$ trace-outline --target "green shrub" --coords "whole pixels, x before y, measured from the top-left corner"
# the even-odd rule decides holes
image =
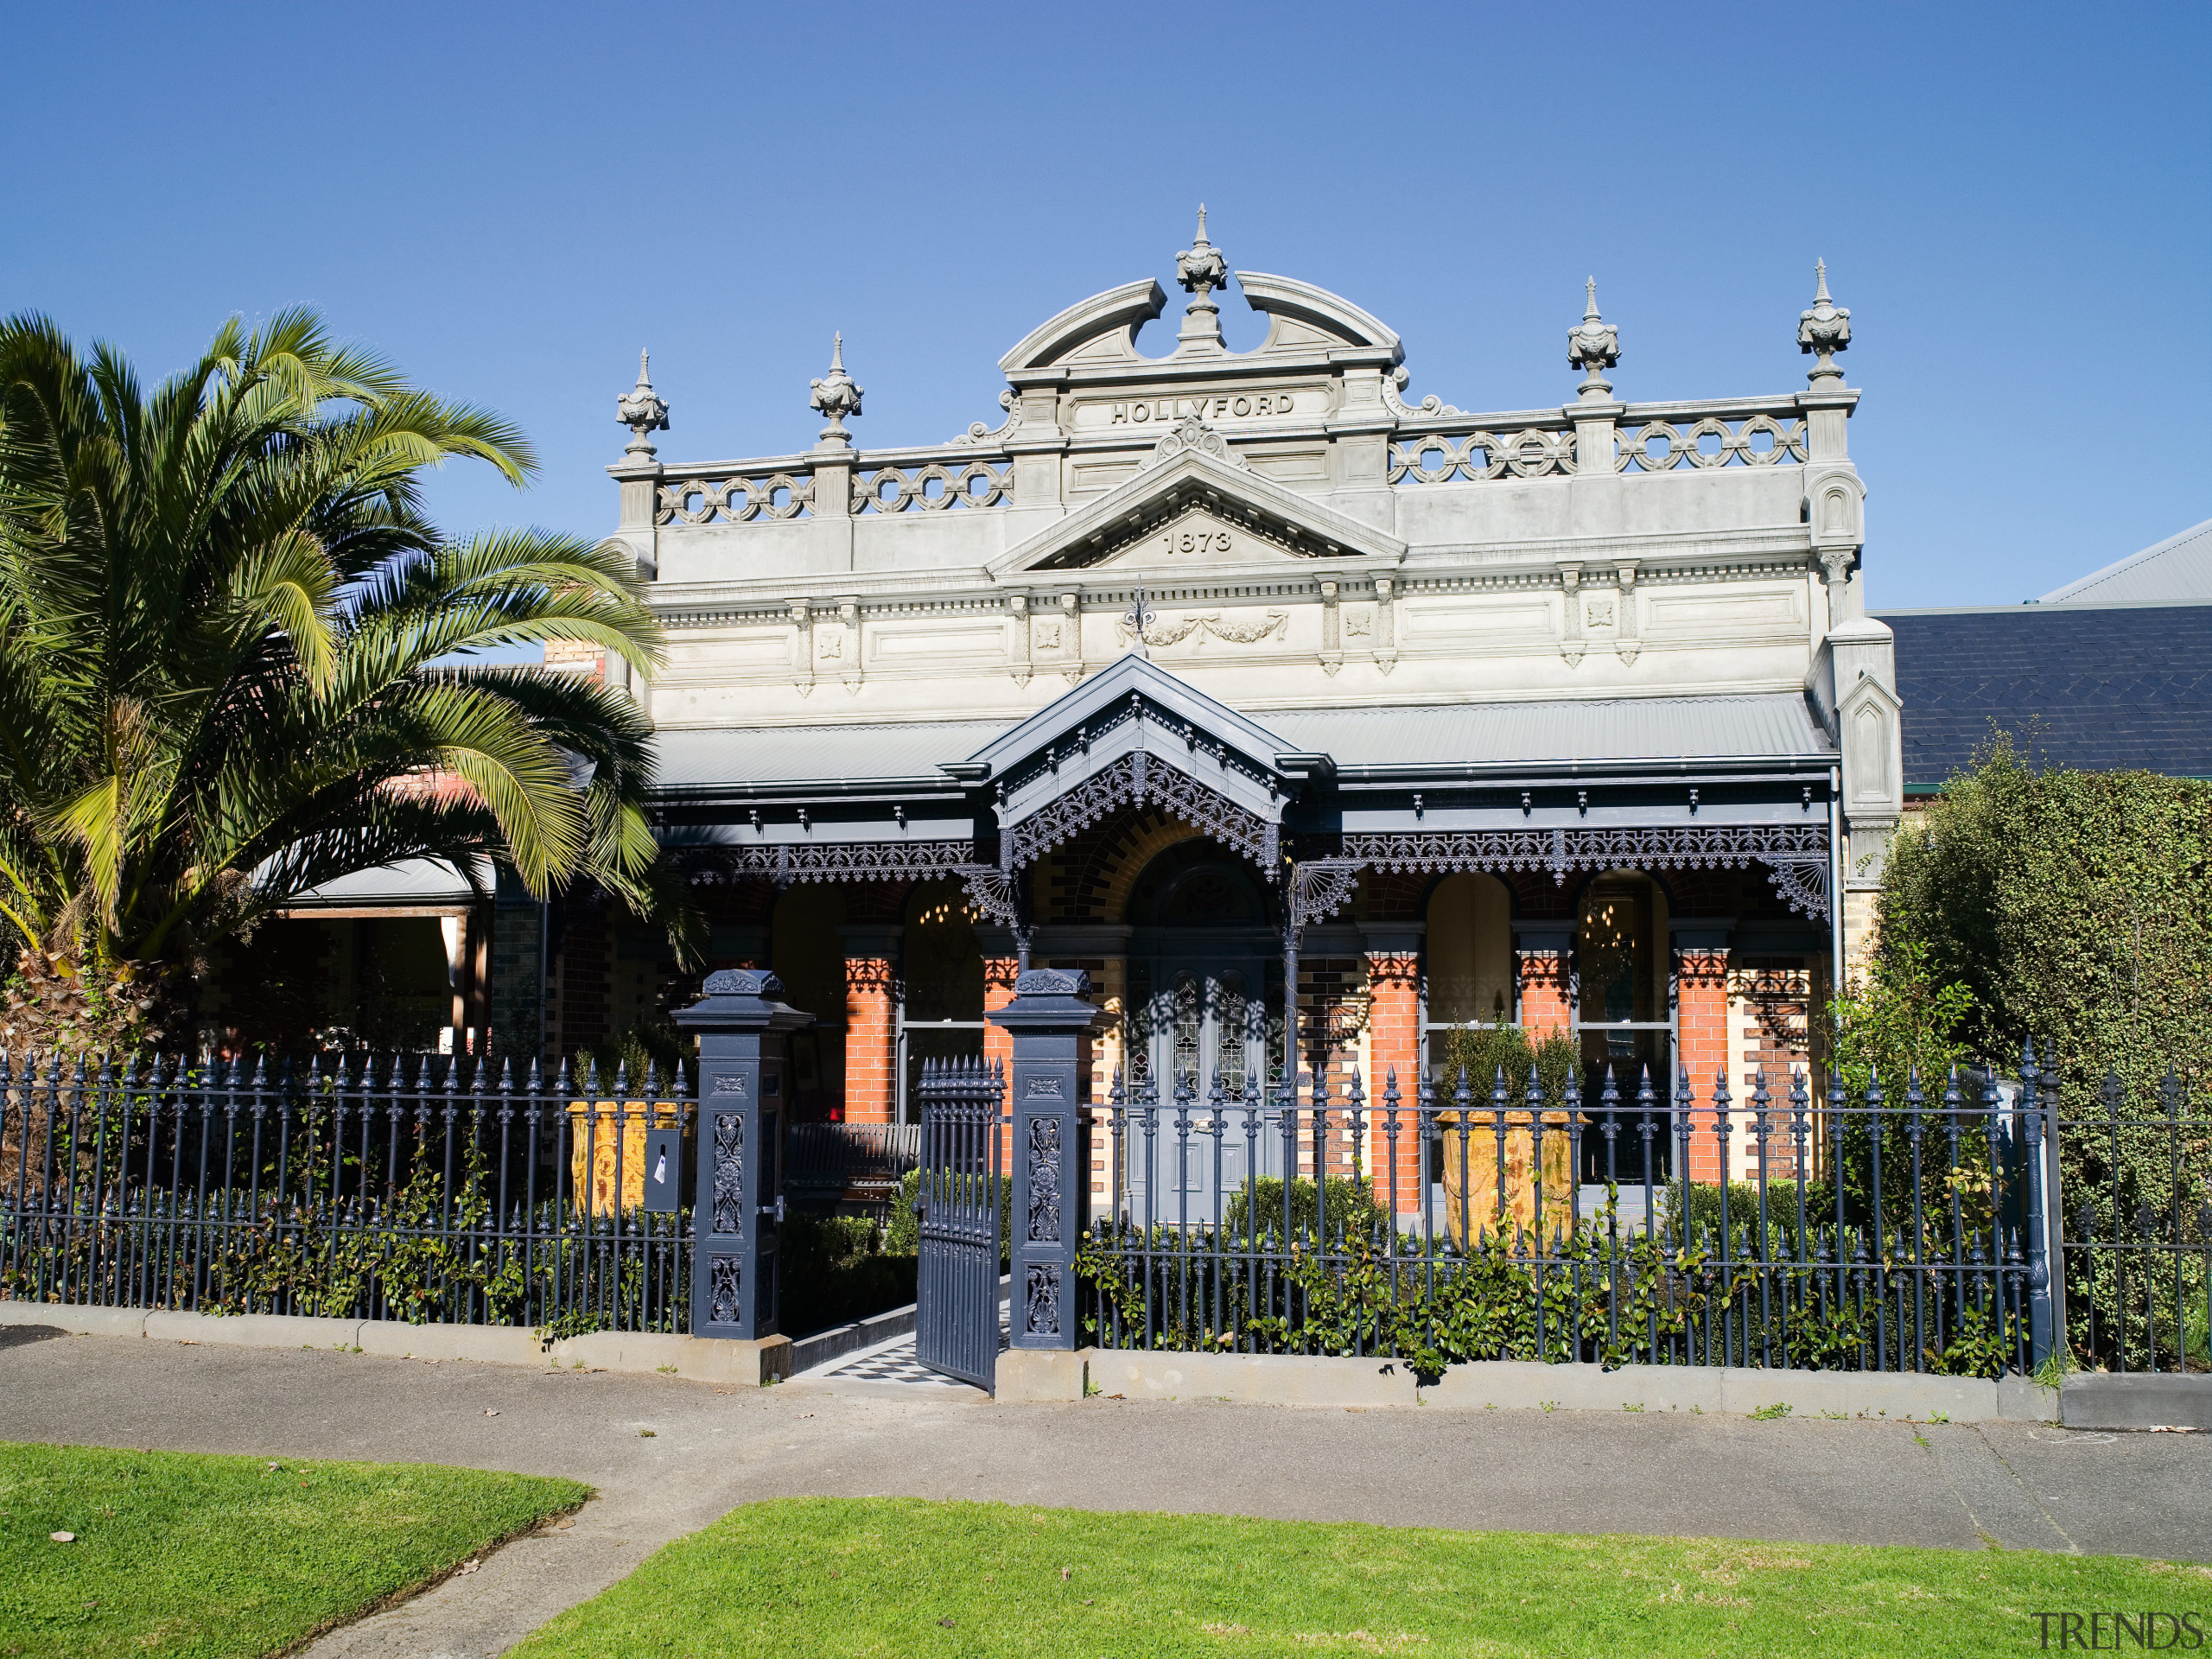
[[[1087,1341],[1174,1351],[1395,1356],[1428,1381],[1450,1364],[1474,1360],[1751,1364],[1770,1352],[1777,1363],[1826,1370],[1883,1369],[1994,1377],[2019,1359],[2021,1330],[1980,1284],[1960,1309],[1942,1286],[1923,1287],[1916,1311],[1898,1296],[1853,1295],[1847,1270],[1783,1262],[1754,1271],[1720,1262],[1717,1239],[1694,1231],[1689,1243],[1636,1229],[1613,1236],[1602,1217],[1586,1220],[1537,1261],[1494,1231],[1467,1254],[1406,1248],[1409,1241],[1346,1236],[1321,1250],[1295,1241],[1276,1258],[1254,1264],[1230,1251],[1190,1249],[1174,1228],[1155,1228],[1148,1236],[1110,1223],[1084,1233],[1076,1267],[1089,1289],[1080,1326]],[[1815,1245],[1839,1255],[1833,1222],[1815,1228]],[[1757,1230],[1755,1190],[1747,1228],[1729,1218],[1739,1242]]]
[[[820,1217],[787,1215],[778,1236],[782,1300],[779,1324],[790,1334],[801,1336],[911,1304],[916,1300],[917,1260],[911,1251],[902,1254],[886,1251],[883,1230],[871,1217],[832,1216]]]
[[[1345,1235],[1363,1238],[1373,1237],[1376,1229],[1386,1225],[1386,1217],[1369,1183],[1344,1177],[1326,1177],[1325,1185],[1327,1236],[1332,1240]],[[1230,1195],[1224,1218],[1224,1232],[1237,1238],[1245,1236],[1248,1215],[1254,1214],[1258,1236],[1281,1236],[1284,1224],[1285,1183],[1278,1177],[1260,1177]],[[1289,1237],[1311,1237],[1319,1232],[1322,1216],[1315,1181],[1300,1177],[1289,1183]]]
[[[1532,1046],[1525,1031],[1517,1027],[1459,1027],[1450,1031],[1443,1055],[1436,1103],[1446,1106],[1463,1074],[1477,1107],[1489,1104],[1501,1070],[1510,1097],[1516,1106],[1524,1103],[1530,1074],[1533,1069],[1548,1104],[1556,1107],[1564,1101],[1569,1079],[1574,1077],[1580,1063],[1574,1043],[1556,1028],[1546,1032],[1541,1041]]]
[[[914,1207],[920,1190],[921,1171],[908,1171],[902,1179],[888,1219],[884,1247],[887,1254],[919,1254],[918,1217]],[[999,1199],[1001,1263],[1010,1260],[1012,1193],[1012,1178],[1001,1175]]]
[[[1709,1238],[1718,1246],[1722,1239],[1721,1187],[1717,1184],[1675,1181],[1663,1190],[1657,1224],[1666,1239],[1679,1243],[1684,1237],[1683,1222],[1687,1220],[1688,1239],[1695,1243]],[[1769,1256],[1795,1256],[1796,1253],[1798,1186],[1795,1181],[1770,1180],[1766,1190]],[[1749,1254],[1758,1232],[1760,1191],[1755,1182],[1731,1181],[1726,1187],[1728,1234],[1734,1242],[1731,1255]],[[1809,1184],[1804,1194],[1808,1222],[1815,1230],[1834,1221],[1833,1189],[1819,1183]]]
[[[1924,964],[1928,982],[1965,988],[1961,1041],[1982,1057],[2008,1066],[2031,1038],[2041,1065],[2056,1068],[2061,1110],[2069,1119],[2090,1119],[2061,1136],[2061,1205],[2069,1236],[2108,1238],[2135,1230],[2143,1205],[2165,1227],[2212,1199],[2212,1143],[2204,1106],[2212,1056],[2212,783],[2138,772],[2088,772],[2036,767],[2018,741],[1999,733],[1930,806],[1922,828],[1897,836],[1883,875],[1877,978]],[[2113,1362],[2121,1292],[2110,1252],[2069,1274],[2069,1328],[2084,1363]],[[2155,1317],[2126,1322],[2127,1365],[2172,1364],[2194,1338],[2175,1324],[2174,1297],[2163,1294]],[[2120,1079],[2119,1116],[2163,1117],[2168,1073],[2176,1078],[2180,1168],[2170,1162],[2175,1142],[2164,1127],[2105,1128],[2104,1084],[2108,1072]]]

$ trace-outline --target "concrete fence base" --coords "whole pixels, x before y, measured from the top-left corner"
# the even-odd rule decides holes
[[[791,1340],[780,1335],[753,1340],[706,1339],[678,1335],[597,1332],[544,1343],[532,1329],[264,1315],[219,1315],[0,1300],[0,1326],[44,1326],[78,1334],[264,1348],[331,1350],[422,1360],[474,1362],[667,1374],[718,1383],[757,1386],[791,1375]]]
[[[1928,1421],[2058,1421],[2059,1395],[2017,1376],[1997,1381],[1918,1375],[1687,1366],[1628,1366],[1609,1370],[1593,1364],[1483,1362],[1450,1367],[1435,1385],[1422,1387],[1402,1363],[1388,1359],[1231,1355],[1089,1349],[1071,1352],[1007,1351],[998,1360],[996,1397],[1002,1402],[1062,1401],[1098,1397],[1356,1408],[1431,1406],[1465,1409],[1549,1409],[1789,1415]]]
[[[2068,1427],[2115,1430],[2181,1429],[2212,1432],[2212,1375],[2083,1373],[2069,1376],[2063,1393],[2063,1420]]]

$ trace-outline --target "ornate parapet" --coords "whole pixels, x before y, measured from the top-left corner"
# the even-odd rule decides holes
[[[810,463],[805,457],[789,457],[753,463],[739,472],[726,468],[664,467],[658,489],[655,523],[664,525],[697,526],[717,523],[735,524],[789,520],[812,515],[814,483]]]

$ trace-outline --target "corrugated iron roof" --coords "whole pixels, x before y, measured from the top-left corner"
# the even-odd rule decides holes
[[[2189,603],[2212,601],[2212,518],[2042,596],[2038,603]]]
[[[1284,750],[1328,753],[1340,768],[1579,760],[1763,760],[1833,753],[1833,747],[1799,694],[1777,693],[1732,696],[1561,700],[1253,712],[1249,717],[1282,740]],[[668,730],[659,735],[661,780],[671,788],[942,780],[937,767],[975,754],[1018,721],[950,721]]]
[[[677,788],[762,783],[855,783],[925,779],[942,784],[939,765],[965,759],[1018,723],[1011,720],[712,728],[676,728],[658,734],[661,785]]]
[[[1331,754],[1339,768],[1384,766],[1699,759],[1763,759],[1830,753],[1834,748],[1800,694],[1538,701],[1278,712],[1258,718],[1301,748]]]
[[[453,864],[439,859],[415,859],[381,868],[354,872],[294,898],[285,907],[307,910],[384,906],[466,906],[475,902],[479,894]],[[493,874],[488,860],[478,860],[478,878],[483,894],[492,892]]]

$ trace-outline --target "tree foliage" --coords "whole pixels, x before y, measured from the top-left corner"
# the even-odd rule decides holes
[[[1876,979],[1925,969],[1926,980],[1962,984],[1972,995],[1961,1025],[1966,1044],[2000,1065],[2032,1039],[2042,1066],[2056,1068],[2061,1112],[2059,1210],[2069,1240],[2153,1243],[2212,1235],[2212,783],[2138,772],[2090,772],[2035,768],[2016,742],[1999,735],[1930,808],[1923,830],[1898,836],[1885,874]],[[2194,1251],[2177,1255],[2172,1280],[2148,1297],[2142,1272],[2126,1285],[2128,1250],[2088,1249],[2068,1255],[2068,1332],[2077,1357],[2088,1363],[2171,1364],[2184,1352],[2202,1363],[2205,1292]]]
[[[586,876],[642,911],[664,885],[644,808],[652,771],[648,722],[630,698],[588,677],[470,656],[556,639],[583,641],[648,669],[662,642],[621,550],[532,531],[448,538],[425,515],[419,475],[452,456],[481,460],[519,486],[536,467],[528,442],[497,416],[412,388],[384,360],[331,340],[318,316],[302,309],[250,330],[233,320],[191,367],[149,392],[112,346],[82,353],[41,316],[0,320],[0,919],[23,947],[7,1035],[35,1042],[143,1039],[178,968],[300,893],[351,873],[423,857],[450,860],[474,879],[481,857],[508,865],[534,895]]]
[[[2197,1084],[2212,1073],[2212,784],[2139,772],[2088,772],[2035,768],[2013,739],[1998,736],[1929,807],[1923,828],[1898,834],[1885,872],[1878,949],[1884,971],[1964,986],[1972,997],[1961,1027],[1967,1046],[1988,1058],[2012,1058],[2031,1037],[2045,1063],[2057,1065],[2073,1106],[2094,1100],[2108,1070],[2136,1093],[2152,1096],[2168,1069]]]

